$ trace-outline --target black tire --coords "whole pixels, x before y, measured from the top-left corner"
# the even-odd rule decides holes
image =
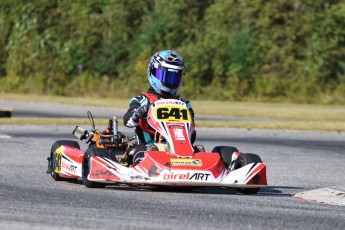
[[[262,162],[261,158],[257,155],[252,153],[243,153],[236,159],[235,164],[235,170],[240,168],[251,163],[262,163]],[[237,191],[241,193],[248,194],[256,194],[261,189],[259,188],[236,188]],[[259,180],[259,176],[257,174],[254,178],[254,180]],[[258,178],[255,178],[256,177]]]
[[[232,154],[235,152],[238,152],[238,149],[236,147],[228,146],[217,146],[213,148],[212,152],[217,152],[219,153],[226,169],[227,168],[230,166],[232,158]]]
[[[84,184],[87,188],[103,188],[107,185],[105,183],[101,183],[97,182],[89,181],[87,178],[90,172],[90,159],[94,152],[94,148],[89,148],[85,153],[83,158],[82,167],[82,180]]]
[[[73,181],[78,180],[73,178],[74,179],[60,177],[58,173],[57,174],[54,170],[58,163],[56,162],[61,160],[62,159],[57,159],[55,152],[61,145],[74,147],[75,148],[80,149],[79,143],[75,141],[67,140],[61,140],[54,142],[51,149],[50,158],[50,170],[52,178],[56,181]]]
[[[139,144],[136,148],[133,155],[132,161],[134,161],[131,163],[138,163],[142,161],[145,157],[146,156],[146,152],[147,148],[145,144]]]

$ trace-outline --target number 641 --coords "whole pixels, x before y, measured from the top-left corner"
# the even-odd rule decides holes
[[[160,119],[165,119],[172,118],[178,120],[180,120],[182,117],[182,120],[188,120],[188,113],[187,109],[173,108],[158,108],[157,111],[157,118]]]

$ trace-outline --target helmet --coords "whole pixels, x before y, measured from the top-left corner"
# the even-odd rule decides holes
[[[156,92],[162,96],[170,97],[176,95],[179,88],[180,88],[183,74],[184,74],[184,62],[181,56],[175,52],[171,50],[165,50],[155,53],[151,58],[148,67],[148,80],[150,85]]]

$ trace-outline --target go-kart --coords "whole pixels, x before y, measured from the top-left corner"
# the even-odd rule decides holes
[[[149,186],[160,187],[164,186],[185,187],[232,187],[245,194],[256,194],[261,187],[267,186],[266,171],[266,166],[258,155],[251,153],[243,153],[233,146],[215,146],[211,152],[206,152],[202,146],[192,146],[191,141],[191,135],[195,128],[194,122],[185,103],[179,100],[171,99],[163,99],[152,103],[148,111],[146,119],[140,119],[139,123],[141,128],[152,136],[154,140],[152,144],[145,146],[143,159],[138,162],[133,162],[133,155],[141,144],[136,135],[130,138],[118,130],[118,122],[116,117],[110,118],[108,127],[102,131],[96,130],[92,115],[88,111],[88,116],[92,126],[92,130],[86,130],[76,125],[73,134],[81,140],[85,140],[88,146],[85,152],[81,150],[78,142],[70,140],[58,140],[52,146],[50,155],[48,159],[48,173],[57,181],[82,179],[85,186],[89,188],[100,188],[110,184],[125,184],[137,186]]]

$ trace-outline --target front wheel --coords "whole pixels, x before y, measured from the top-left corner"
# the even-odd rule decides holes
[[[234,152],[238,152],[238,149],[234,147],[230,146],[217,146],[213,148],[212,152],[216,152],[220,155],[222,160],[225,167],[225,168],[229,168],[229,167],[231,164],[232,160],[232,156]]]
[[[235,162],[235,170],[245,166],[246,165],[253,163],[262,163],[262,162],[261,158],[257,155],[252,153],[244,153],[239,155]],[[241,193],[248,194],[256,194],[261,189],[259,188],[237,188],[237,191]],[[258,175],[257,174],[254,178],[254,181],[255,180],[260,178],[255,178],[256,177],[260,176]]]
[[[107,185],[104,183],[95,182],[88,180],[88,177],[90,173],[90,166],[91,166],[90,162],[91,156],[91,152],[89,148],[85,153],[83,158],[82,167],[82,180],[85,186],[89,188],[103,188]]]
[[[75,141],[67,140],[58,140],[60,141],[55,141],[52,146],[50,155],[48,169],[52,177],[55,181],[74,181],[77,179],[73,179],[60,177],[56,170],[61,170],[61,154],[59,154],[55,151],[63,145],[66,146],[74,147],[75,148],[80,149],[79,143]]]

